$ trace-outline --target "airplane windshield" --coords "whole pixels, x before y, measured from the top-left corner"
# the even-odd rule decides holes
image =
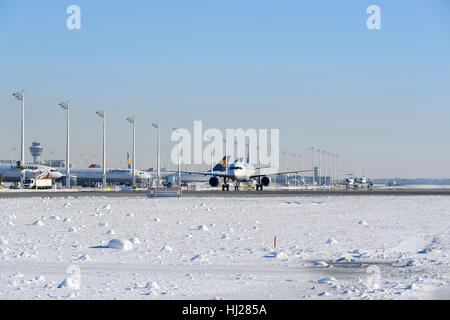
[[[241,170],[244,168],[240,167],[233,167],[230,169],[237,170]]]

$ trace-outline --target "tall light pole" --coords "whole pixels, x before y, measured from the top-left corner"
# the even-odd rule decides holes
[[[13,166],[13,153],[16,149],[17,148],[12,148],[11,151],[11,166]]]
[[[181,188],[181,181],[180,158],[180,127],[176,127],[178,128],[173,128],[174,131],[177,131],[178,143],[178,161],[177,159],[178,165],[178,187]],[[211,152],[211,158],[212,156],[212,150]],[[212,170],[211,171],[212,173]]]
[[[153,123],[152,126],[157,129],[157,185],[159,188],[160,184],[160,127],[159,123]]]
[[[330,176],[331,176],[330,180],[330,184],[333,185],[334,185],[334,166],[335,162],[334,159],[335,155],[332,153],[331,152],[330,167]]]
[[[283,154],[285,158],[285,171],[287,171],[287,156],[285,151],[281,151],[282,155]],[[288,181],[288,175],[286,174],[284,174],[285,180],[285,185],[287,185]]]
[[[338,182],[339,184],[341,180],[340,167],[339,160],[339,156],[337,153],[336,158],[337,175]]]
[[[69,101],[61,103],[59,103],[59,106],[64,110],[66,110],[66,161],[66,186],[69,190],[70,188],[70,147],[69,126],[69,112],[70,108],[69,105]]]
[[[213,172],[214,165],[213,158],[213,141],[214,141],[213,137],[209,136],[205,136],[207,137],[205,138],[211,142],[210,157],[210,171]]]
[[[315,149],[316,148],[312,147],[308,150],[311,150],[312,154],[312,166],[313,170],[312,179],[312,184],[315,185],[315,168],[314,153]]]
[[[106,177],[106,115],[104,111],[97,111],[96,113],[103,121],[103,152],[102,171],[102,180],[103,188],[106,188],[106,182],[107,184]]]
[[[318,159],[318,185],[321,185],[321,150],[318,148],[316,148],[316,152],[317,152],[319,156]]]
[[[24,92],[23,90],[20,92],[15,92],[12,94],[17,100],[22,102],[21,119],[21,159],[20,161],[22,166],[25,165],[25,154],[24,149],[25,151],[24,142],[24,96]]]
[[[333,168],[334,166],[333,173],[333,184],[336,184],[337,180],[337,173],[336,175],[337,169],[337,155],[335,154],[333,154]]]
[[[297,160],[296,155],[295,153],[291,153],[292,156],[294,160],[294,170],[297,170]],[[297,173],[295,173],[294,176],[294,184],[296,187],[297,183]]]
[[[299,157],[301,159],[302,165],[302,175],[300,176],[301,178],[302,185],[304,185],[304,178],[303,174],[304,170],[304,159],[302,154],[300,154]]]
[[[50,151],[49,153],[50,155],[50,157],[49,162],[51,168],[52,166],[52,159],[50,159],[54,156],[52,156],[54,152],[55,151]]]
[[[331,174],[332,176],[331,171],[331,153],[329,152],[327,152],[328,158],[328,173],[329,179],[328,177],[329,182],[328,180],[329,183],[327,184],[331,185]]]
[[[132,117],[128,117],[127,120],[132,126],[133,130],[133,137],[132,154],[132,186],[134,187],[136,184],[135,164],[135,118],[134,116]]]
[[[323,176],[324,177],[322,181],[323,181],[324,185],[326,182],[326,151],[324,150],[322,150],[323,160],[323,168],[324,168],[322,172]]]

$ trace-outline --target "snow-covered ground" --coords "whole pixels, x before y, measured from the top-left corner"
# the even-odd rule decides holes
[[[196,198],[162,199],[128,198],[46,198],[0,199],[0,299],[399,299],[450,298],[450,196],[390,197],[368,197]],[[278,245],[274,249],[274,236]]]

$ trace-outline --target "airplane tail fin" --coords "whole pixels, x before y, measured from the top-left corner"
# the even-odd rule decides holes
[[[225,172],[228,164],[229,156],[224,156],[220,162],[216,164],[214,168],[213,169],[214,172]]]

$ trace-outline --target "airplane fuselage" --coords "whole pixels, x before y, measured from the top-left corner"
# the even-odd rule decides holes
[[[254,165],[243,162],[236,162],[232,164],[231,164],[228,169],[228,174],[230,175],[230,179],[231,179],[238,182],[247,182],[253,180],[250,178],[256,174],[256,170]]]
[[[34,164],[28,164],[24,166],[26,169],[25,174],[25,178],[31,178],[35,176],[45,172],[49,173],[50,177],[55,180],[61,178],[62,174],[54,168],[49,166]],[[18,169],[16,165],[0,165],[0,174],[2,177],[2,181],[7,182],[20,182],[22,175],[22,171]]]
[[[101,183],[103,180],[103,168],[89,168],[85,169],[70,169],[70,175],[76,179],[78,185],[90,185],[94,183]],[[132,172],[130,169],[106,169],[106,179],[107,183],[120,184],[127,184],[131,183],[133,179]],[[147,172],[139,170],[135,170],[136,183],[141,183],[145,184],[149,182],[152,176]],[[65,170],[63,173],[66,174]]]

